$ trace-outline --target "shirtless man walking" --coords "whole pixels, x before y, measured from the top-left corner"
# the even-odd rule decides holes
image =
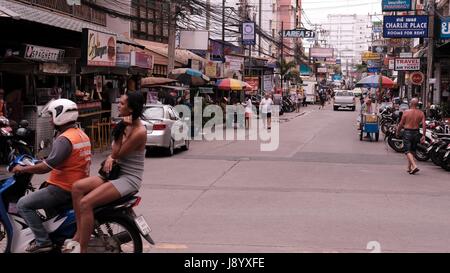
[[[402,128],[404,128],[404,132],[403,139],[404,149],[408,162],[408,172],[412,175],[416,174],[419,170],[415,162],[413,153],[416,151],[417,145],[419,141],[420,135],[419,129],[421,122],[423,127],[423,135],[420,140],[421,144],[425,142],[426,127],[425,116],[423,112],[417,108],[418,102],[419,102],[417,98],[413,98],[410,103],[410,109],[405,111],[399,124],[397,130],[397,135],[399,135]]]

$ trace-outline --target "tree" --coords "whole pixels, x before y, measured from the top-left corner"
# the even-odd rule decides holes
[[[296,63],[295,61],[291,61],[287,62],[286,61],[285,59],[282,59],[281,62],[277,61],[276,65],[280,70],[280,74],[283,80],[284,78],[285,80],[285,75],[292,69],[296,67]]]

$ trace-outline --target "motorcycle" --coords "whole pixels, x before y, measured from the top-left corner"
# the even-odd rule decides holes
[[[94,212],[95,221],[92,235],[88,245],[88,252],[116,253],[123,252],[141,253],[143,249],[141,236],[153,246],[154,242],[150,236],[151,230],[143,216],[136,216],[133,208],[139,204],[141,198],[132,194],[104,206],[96,208]],[[31,183],[32,174],[16,174],[0,182],[0,253],[24,253],[26,248],[34,239],[34,235],[22,217],[18,214],[16,206],[18,200],[23,196],[35,190]],[[44,210],[44,213],[39,212],[45,228],[48,232],[53,243],[53,252],[61,252],[65,240],[70,239],[74,236],[76,229],[76,218],[70,203],[59,208],[50,210]],[[17,155],[11,154],[11,161],[8,167],[8,172],[18,165],[26,166],[35,165],[38,161],[30,155]]]

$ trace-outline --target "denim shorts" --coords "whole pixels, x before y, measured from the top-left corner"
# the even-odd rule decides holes
[[[404,153],[406,154],[411,152],[415,152],[417,148],[417,146],[420,140],[420,136],[419,129],[405,129],[403,135]]]

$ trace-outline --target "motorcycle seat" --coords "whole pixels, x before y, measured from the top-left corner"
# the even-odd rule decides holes
[[[101,206],[96,208],[95,211],[101,210],[107,207],[113,207],[121,205],[133,199],[137,193],[138,192],[133,192],[114,201],[105,205]]]

